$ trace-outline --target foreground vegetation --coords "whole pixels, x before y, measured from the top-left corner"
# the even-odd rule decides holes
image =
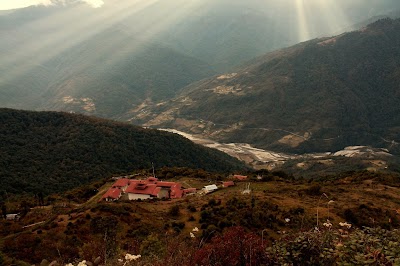
[[[400,191],[399,176],[365,172],[353,172],[322,181],[296,180],[282,172],[259,171],[249,174],[251,193],[247,195],[242,193],[247,183],[239,183],[234,187],[226,188],[205,196],[193,196],[178,200],[156,200],[140,202],[131,202],[124,199],[112,203],[98,202],[102,194],[111,185],[111,181],[94,184],[100,192],[86,201],[79,201],[80,190],[69,191],[65,196],[55,195],[44,198],[45,206],[28,208],[19,221],[1,221],[0,232],[3,238],[1,259],[6,266],[10,264],[21,265],[39,263],[44,259],[77,265],[79,261],[85,260],[113,265],[217,265],[363,265],[399,265]],[[205,172],[201,173],[189,169],[165,168],[155,173],[161,178],[173,176],[172,180],[188,184],[197,188],[226,179],[226,177]],[[9,212],[23,210],[22,202],[36,202],[28,197],[6,202]],[[125,254],[142,255],[135,260],[126,261]]]

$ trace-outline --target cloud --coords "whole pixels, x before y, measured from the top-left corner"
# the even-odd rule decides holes
[[[33,5],[48,5],[52,4],[51,1],[52,0],[12,0],[14,1],[6,0],[0,0],[0,10],[6,10],[11,9],[22,8],[27,7]]]
[[[68,2],[68,0],[59,0],[57,1],[47,0],[0,0],[0,10],[4,10],[21,8],[30,6],[35,5],[44,5],[46,6],[54,4],[54,2],[62,3],[64,4]],[[98,8],[102,6],[105,2],[102,0],[77,0],[84,2],[88,4],[94,8]]]
[[[40,0],[39,2],[38,0],[38,4],[47,5],[51,5],[52,4],[51,0]]]
[[[99,8],[100,7],[105,3],[101,0],[84,0],[84,2],[88,3],[90,5],[95,8]]]

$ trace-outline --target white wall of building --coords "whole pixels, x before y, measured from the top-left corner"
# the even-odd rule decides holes
[[[128,193],[128,196],[129,200],[136,200],[140,199],[143,200],[151,198],[151,196],[150,195],[142,194]]]

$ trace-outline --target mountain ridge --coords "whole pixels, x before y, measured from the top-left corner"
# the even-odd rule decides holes
[[[398,89],[400,54],[400,20],[383,19],[371,24],[367,28],[333,37],[312,40],[260,57],[236,73],[232,73],[205,80],[196,87],[188,86],[180,96],[173,100],[151,109],[141,111],[148,113],[147,117],[139,115],[136,121],[149,126],[173,128],[190,133],[202,133],[207,136],[225,142],[243,142],[252,144],[265,149],[299,153],[321,151],[337,151],[347,146],[362,145],[390,148],[393,152],[398,154],[398,143],[397,134],[399,117],[400,93]]]
[[[7,12],[0,16],[0,33],[5,36],[0,44],[0,106],[28,110],[53,110],[70,111],[123,120],[142,105],[156,104],[171,98],[185,86],[224,71],[232,69],[256,56],[296,43],[300,40],[319,36],[361,20],[397,7],[396,3],[388,0],[366,7],[357,3],[343,3],[343,21],[327,20],[322,16],[310,16],[308,35],[296,26],[300,15],[295,5],[289,5],[277,0],[266,3],[256,0],[243,2],[222,0],[197,2],[178,0],[160,1],[135,5],[126,2],[107,0],[102,8],[93,8],[81,1],[55,1],[55,5],[29,7]],[[316,12],[320,3],[310,3],[308,12]],[[346,7],[361,7],[363,12]],[[325,13],[329,6],[322,6]]]

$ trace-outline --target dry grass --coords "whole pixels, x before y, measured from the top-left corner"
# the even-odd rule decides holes
[[[113,203],[99,203],[98,200],[111,185],[109,182],[99,189],[99,193],[84,204],[71,204],[65,208],[61,208],[56,215],[50,213],[52,207],[38,208],[30,211],[26,217],[15,223],[0,221],[0,232],[8,238],[18,237],[20,232],[32,232],[40,238],[50,236],[57,232],[61,234],[75,234],[84,239],[90,236],[90,222],[95,217],[102,217],[113,216],[118,217],[118,240],[122,243],[130,242],[134,239],[144,239],[149,232],[155,232],[161,236],[170,235],[180,235],[189,238],[189,234],[195,226],[201,228],[200,218],[202,209],[215,210],[208,205],[213,198],[218,204],[217,208],[228,208],[228,201],[235,198],[251,207],[251,202],[255,201],[255,206],[254,212],[264,212],[274,215],[276,220],[271,228],[248,228],[258,234],[264,231],[264,236],[269,240],[278,238],[282,235],[282,231],[293,231],[310,228],[316,225],[318,208],[319,226],[328,219],[335,225],[346,220],[344,214],[349,208],[356,215],[364,215],[363,219],[386,222],[375,216],[384,215],[388,212],[396,214],[396,219],[400,220],[400,214],[394,211],[400,209],[400,188],[386,185],[376,182],[372,184],[364,183],[347,178],[334,181],[321,183],[279,180],[267,182],[251,182],[250,187],[252,191],[249,195],[241,194],[248,182],[238,182],[236,186],[223,189],[204,196],[194,195],[175,200],[167,200],[135,202],[124,200]],[[210,181],[193,178],[181,178],[177,181],[199,189],[205,185],[209,185]],[[41,221],[46,220],[45,224],[21,231],[21,227],[30,223]],[[169,212],[174,205],[179,205],[179,216],[171,216]],[[310,188],[320,185],[318,193],[310,195]],[[263,209],[259,206],[267,202],[272,209]],[[172,225],[183,224],[185,228],[177,229]],[[291,222],[285,224],[285,217],[292,217]],[[302,210],[301,214],[294,214],[295,210]],[[196,208],[195,212],[189,210],[190,206]],[[124,208],[128,208],[130,212],[124,214]],[[195,235],[201,237],[203,229]],[[131,231],[135,232],[130,236],[126,235]],[[253,210],[248,207],[244,211]]]

